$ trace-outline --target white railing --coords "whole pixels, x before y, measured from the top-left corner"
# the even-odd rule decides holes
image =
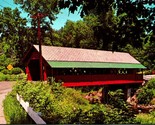
[[[34,121],[36,124],[46,124],[46,123],[38,114],[38,112],[37,114],[34,110],[33,112],[33,108],[29,107],[29,102],[25,102],[20,95],[16,94],[18,95],[16,95],[17,99],[21,105],[29,115]]]

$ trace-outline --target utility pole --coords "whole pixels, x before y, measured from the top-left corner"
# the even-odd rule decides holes
[[[39,62],[40,66],[39,64],[40,68],[40,80],[43,81],[43,64],[42,53],[42,49],[41,44],[42,46],[41,35],[41,28],[40,27],[41,19],[45,17],[46,15],[47,14],[39,13],[39,12],[31,16],[31,18],[37,19],[38,25],[38,33],[37,37],[38,35],[39,47],[39,60],[40,64]]]

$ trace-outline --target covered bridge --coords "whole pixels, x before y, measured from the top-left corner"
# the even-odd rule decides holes
[[[124,86],[128,88],[139,85],[143,82],[143,74],[137,74],[137,72],[145,68],[142,64],[130,55],[130,54],[122,52],[117,52],[97,50],[88,49],[74,48],[65,47],[47,46],[42,46],[43,69],[43,72],[44,80],[47,80],[49,76],[50,77],[54,78],[56,82],[61,81],[62,81],[64,86],[70,87],[85,86],[106,86],[113,85],[118,86],[116,85]],[[28,80],[32,80],[35,81],[40,80],[40,76],[39,74],[40,70],[39,65],[39,46],[37,45],[33,45],[28,51],[26,55],[25,56],[24,61],[26,69],[26,73],[28,77]]]

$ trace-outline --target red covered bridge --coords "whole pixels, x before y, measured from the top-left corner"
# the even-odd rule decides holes
[[[118,52],[107,51],[87,49],[74,48],[64,47],[46,46],[42,46],[43,69],[44,79],[45,80],[47,80],[49,76],[50,77],[54,78],[56,82],[58,81],[62,81],[64,86],[72,87],[79,86],[89,86],[118,85],[123,86],[129,88],[139,85],[143,82],[143,75],[141,74],[137,74],[137,72],[145,68],[144,66],[129,54],[128,53]],[[26,68],[26,73],[28,76],[28,80],[32,80],[35,81],[40,80],[40,78],[39,71],[40,73],[39,64],[39,46],[37,45],[33,45],[29,50],[25,56],[24,60]]]

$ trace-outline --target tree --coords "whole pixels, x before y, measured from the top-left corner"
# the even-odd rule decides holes
[[[146,4],[154,4],[153,1],[142,1],[138,0],[134,1],[130,0],[115,0],[117,1],[111,0],[94,0],[90,1],[82,0],[77,1],[73,0],[60,0],[59,3],[59,7],[62,8],[69,8],[69,10],[73,13],[80,5],[81,7],[81,16],[88,15],[91,13],[94,13],[99,16],[100,21],[102,25],[95,28],[94,28],[97,33],[96,32],[96,37],[104,43],[103,48],[104,50],[107,45],[110,41],[113,45],[113,50],[115,50],[120,47],[124,46],[128,43],[129,43],[137,47],[141,46],[143,41],[141,38],[147,36],[146,32],[149,32],[154,31],[155,28],[153,28],[154,24],[155,12],[155,7],[151,6],[146,6]],[[118,24],[113,20],[118,20]],[[109,23],[109,19],[111,20]],[[117,18],[120,17],[122,18]]]
[[[42,36],[41,39],[43,44],[48,45],[54,45],[53,39],[54,37],[54,31],[51,27],[51,25],[56,18],[56,16],[59,12],[59,9],[57,5],[58,1],[57,0],[53,0],[51,3],[51,0],[37,0],[33,1],[25,0],[14,0],[14,3],[17,4],[21,5],[20,7],[26,12],[28,13],[28,16],[32,17],[34,15],[38,13],[42,13],[45,17],[40,19],[41,23],[41,32]],[[37,32],[38,24],[37,19],[31,18],[31,28],[28,29],[31,34],[33,34],[34,35],[30,35],[29,40],[32,43],[38,44],[37,37]]]
[[[83,48],[87,47],[83,44],[86,39],[88,40],[90,38],[91,40],[92,36],[88,36],[93,34],[89,33],[91,32],[90,28],[82,21],[73,22],[68,20],[66,23],[66,24],[62,30],[62,34],[60,35],[62,35],[61,39],[62,37],[63,46],[68,46],[78,48]]]
[[[1,55],[5,54],[6,58],[10,58],[11,62],[10,61],[7,63],[11,63],[15,64],[19,62],[19,58],[21,58],[24,51],[25,44],[27,44],[25,38],[26,38],[26,28],[25,28],[27,20],[23,18],[20,17],[20,12],[17,8],[13,10],[10,8],[4,8],[4,9],[0,11],[0,37]],[[25,36],[23,36],[24,34]]]
[[[155,46],[155,38],[154,33],[150,33],[152,34],[148,35],[146,44],[143,46],[143,51],[144,51],[142,56],[144,60],[143,62],[145,62],[143,64],[149,68],[147,69],[150,69],[155,70],[155,57],[154,59],[155,55],[155,48],[154,50]]]
[[[34,26],[33,24],[32,27],[33,28],[27,27],[27,19],[20,16],[20,12],[21,13],[17,8],[13,10],[10,8],[6,7],[0,11],[0,49],[1,47],[0,54],[0,59],[3,60],[4,60],[5,57],[8,61],[4,61],[7,62],[3,65],[6,66],[10,63],[14,65],[22,66],[22,62],[21,61],[24,56],[25,52],[27,51],[31,44],[36,44],[38,43],[37,38],[37,32],[36,21],[32,21],[32,25],[34,22]],[[46,44],[50,44],[51,42],[51,30],[52,30],[49,25],[45,25],[49,27],[50,28],[42,27],[43,38],[44,36],[43,42]]]
[[[144,65],[148,68],[148,69],[153,70],[155,69],[155,58],[154,60],[155,53],[155,49],[154,51],[155,46],[154,37],[153,33],[148,34],[145,38],[143,38],[142,46],[141,48],[137,48],[130,44],[127,44],[124,48],[120,48],[121,51],[124,51],[130,53],[132,55]]]
[[[33,1],[27,0],[14,0],[14,3],[17,4],[21,5],[20,7],[26,12],[27,12],[29,16],[31,16],[38,13],[42,13],[42,14],[46,15],[46,18],[41,19],[42,26],[46,26],[46,28],[49,28],[52,23],[56,18],[56,14],[60,13],[59,12],[59,9],[57,5],[57,0],[37,0]],[[35,20],[35,19],[32,18],[31,25],[35,27],[38,26],[35,24],[37,24]]]
[[[81,17],[83,17],[86,15],[92,14],[92,13],[98,16],[98,19],[101,25],[97,26],[93,28],[96,34],[95,35],[98,41],[98,42],[102,43],[102,49],[109,49],[108,45],[109,46],[114,50],[118,49],[120,47],[124,46],[128,43],[129,43],[137,47],[141,46],[142,40],[143,42],[142,37],[145,37],[147,32],[154,30],[153,26],[154,22],[154,14],[155,8],[152,7],[154,6],[146,6],[147,2],[149,5],[151,1],[150,2],[137,0],[134,1],[130,0],[90,0],[92,1],[81,0],[75,1],[77,0],[58,0],[60,1],[55,0],[51,1],[51,0],[46,1],[44,0],[41,1],[37,0],[33,2],[29,2],[29,0],[14,0],[16,4],[21,4],[22,8],[31,14],[37,11],[42,11],[40,12],[54,14],[55,11],[51,10],[54,8],[57,10],[67,8],[73,13],[80,7],[81,8],[80,13]],[[50,17],[51,21],[54,19]]]
[[[59,33],[61,44],[62,42],[63,46],[66,46],[80,48],[99,49],[101,49],[102,44],[95,39],[94,35],[94,31],[92,30],[94,26],[97,26],[101,24],[98,21],[98,20],[97,16],[93,15],[90,15],[88,16],[83,17],[83,20],[80,20],[75,22],[68,20],[63,28],[61,28],[60,35]]]
[[[91,29],[95,36],[95,41],[93,37],[92,40],[88,39],[82,39],[78,33],[78,36],[75,29],[78,27],[72,27],[74,30],[74,35],[72,34],[73,32],[68,30],[67,26],[57,32],[53,32],[55,37],[51,35],[46,40],[51,40],[51,37],[56,40],[60,39],[63,42],[56,44],[55,45],[61,45],[70,46],[77,47],[90,48],[91,45],[98,49],[111,50],[117,50],[121,51],[125,47],[127,51],[134,54],[137,58],[139,60],[146,66],[152,69],[154,66],[154,61],[153,57],[154,53],[154,45],[153,41],[154,41],[155,30],[154,25],[155,21],[155,6],[154,8],[155,3],[154,1],[132,0],[93,0],[89,1],[83,0],[52,0],[54,1],[49,0],[47,1],[43,0],[41,1],[37,0],[33,2],[29,2],[29,0],[14,0],[16,4],[20,4],[23,9],[30,14],[39,11],[44,13],[53,14],[53,18],[58,13],[60,9],[68,8],[68,10],[72,13],[80,9],[79,13],[84,20],[84,16],[95,15],[97,20],[93,21],[92,19],[93,24],[95,21],[99,24],[90,26]],[[71,34],[72,39],[67,39],[71,37],[70,34],[66,32],[69,31],[72,35]],[[57,35],[61,32],[66,35]],[[55,19],[50,17],[50,22]],[[73,22],[71,26],[75,25],[77,23]],[[76,39],[76,45],[72,46]],[[68,21],[65,25],[69,25]],[[89,30],[88,26],[85,30]],[[131,49],[136,50],[133,52]],[[80,34],[83,36],[84,38],[84,34]],[[82,24],[81,26],[86,27]],[[66,38],[61,39],[65,36]],[[54,44],[52,41],[52,46]],[[93,33],[88,32],[91,34]],[[69,40],[69,42],[66,41]],[[149,42],[148,40],[149,37]]]
[[[15,4],[20,4],[22,9],[26,12],[31,15],[33,15],[39,12],[44,13],[42,14],[47,14],[47,15],[51,22],[56,18],[55,15],[56,14],[60,11],[59,10],[57,6],[57,0],[51,0],[53,1],[49,0],[37,0],[33,1],[27,0],[14,0]]]

